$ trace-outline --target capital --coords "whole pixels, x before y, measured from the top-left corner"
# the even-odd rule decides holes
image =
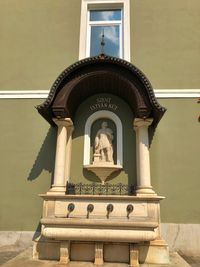
[[[153,118],[142,119],[140,118],[135,118],[133,124],[135,130],[137,130],[139,128],[144,127],[148,127],[152,124],[153,120]]]
[[[72,118],[54,118],[53,120],[55,124],[59,127],[61,126],[68,127],[73,127],[73,123],[71,119]]]

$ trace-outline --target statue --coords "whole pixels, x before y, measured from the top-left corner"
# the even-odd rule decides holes
[[[109,128],[108,127],[107,122],[103,121],[101,125],[101,129],[97,132],[94,143],[94,160],[93,164],[98,163],[96,162],[103,163],[101,162],[107,163],[114,164],[113,157],[113,147],[112,142],[114,137],[113,136],[113,131]]]

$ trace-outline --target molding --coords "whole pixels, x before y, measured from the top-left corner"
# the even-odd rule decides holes
[[[200,97],[200,89],[155,89],[154,92],[157,98],[196,98]]]
[[[46,99],[50,91],[48,90],[4,90],[0,91],[0,99]],[[200,98],[200,89],[155,89],[154,92],[156,97],[159,98]]]
[[[48,90],[3,90],[5,91],[0,91],[0,99],[39,99],[46,99],[50,91]]]

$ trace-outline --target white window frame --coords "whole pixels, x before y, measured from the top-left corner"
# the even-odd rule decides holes
[[[82,0],[81,11],[81,22],[80,29],[79,52],[79,60],[89,56],[90,50],[90,34],[89,19],[89,11],[92,10],[96,10],[103,9],[101,10],[110,9],[122,9],[122,30],[121,28],[122,38],[120,38],[121,43],[119,47],[123,50],[121,51],[120,52],[120,57],[128,61],[130,61],[130,0]],[[115,24],[115,21],[111,21],[108,23],[112,24],[110,25]],[[105,22],[105,25],[109,25],[105,21],[101,23],[102,26]]]

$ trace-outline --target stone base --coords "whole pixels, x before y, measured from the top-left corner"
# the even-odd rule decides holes
[[[48,241],[43,238],[39,238],[35,240],[34,239],[33,248],[33,259],[44,260],[55,260],[59,261],[60,259],[60,242],[52,240],[48,240]]]
[[[47,193],[47,195],[59,195],[57,194],[61,195],[65,195],[66,191],[66,187],[64,186],[56,186],[52,185],[52,187]]]
[[[139,261],[140,263],[149,264],[164,264],[166,265],[170,263],[169,260],[169,250],[168,246],[165,241],[161,239],[162,240],[157,240],[149,242],[145,242],[140,244],[135,244],[134,247],[138,249],[139,255]]]
[[[22,267],[20,266],[27,267],[56,267],[60,266],[65,267],[96,267],[93,262],[73,261],[72,261],[67,264],[61,265],[56,261],[45,261],[32,259],[31,252],[31,248],[29,248],[24,251],[18,255],[10,261],[5,263],[6,264],[1,265],[1,267]],[[140,264],[140,267],[165,267],[163,266],[172,267],[190,267],[190,265],[182,258],[181,258],[179,254],[175,253],[171,253],[170,258],[171,264],[169,265]],[[130,265],[125,263],[104,263],[103,267],[130,267]],[[199,262],[199,258],[194,259],[193,257],[191,261],[195,262],[195,266],[199,266],[200,260]],[[0,261],[0,265],[2,263],[2,259],[4,259],[5,253],[2,248],[1,250],[1,255],[2,257]]]
[[[137,186],[136,195],[138,196],[151,195],[155,195],[155,196],[157,195],[153,189],[152,186],[145,187]]]
[[[80,261],[84,262],[86,261],[96,263],[97,265],[101,265],[105,262],[116,263],[124,263],[129,264],[134,267],[139,265],[137,263],[144,264],[169,264],[169,250],[167,245],[164,240],[156,240],[154,241],[135,244],[121,243],[110,243],[112,242],[105,243],[85,242],[71,242],[69,253],[62,253],[67,255],[67,260],[76,261]],[[38,240],[34,241],[33,254],[33,259],[54,260],[60,261],[60,252],[65,244],[63,246],[62,241],[46,240],[43,237]],[[66,261],[65,260],[62,256],[62,261]],[[65,240],[63,243],[67,243]]]

